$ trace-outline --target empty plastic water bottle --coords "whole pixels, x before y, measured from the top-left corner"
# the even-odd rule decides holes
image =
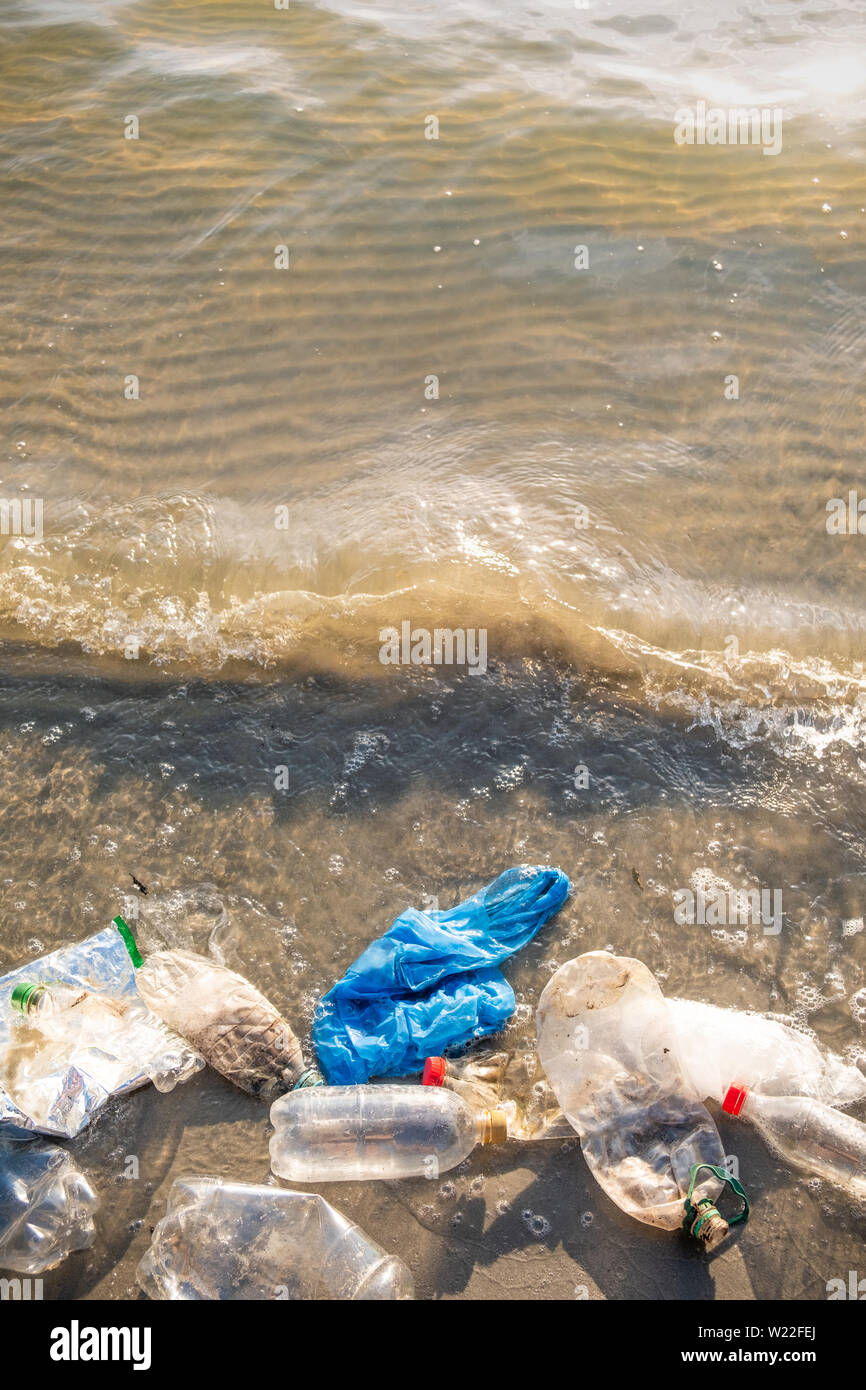
[[[536,1052],[512,1052],[480,1050],[456,1060],[439,1056],[426,1059],[422,1079],[424,1086],[444,1086],[462,1097],[477,1110],[497,1107],[506,1115],[508,1138],[520,1140],[574,1137],[574,1130],[560,1109],[556,1096],[544,1075]]]
[[[194,1047],[211,1066],[242,1089],[267,1099],[293,1086],[314,1086],[322,1083],[316,1069],[306,1069],[300,1043],[280,1012],[243,977],[204,956],[184,950],[167,950],[149,955],[136,975],[136,985],[148,1008]]]
[[[276,1100],[269,1113],[276,1132],[270,1140],[271,1167],[277,1175],[290,1181],[321,1182],[425,1176],[431,1179],[459,1164],[478,1144],[499,1143],[507,1138],[506,1117],[497,1109],[478,1112],[452,1091],[400,1085],[365,1085],[342,1087],[326,1087],[295,1091]]]
[[[27,1017],[36,1017],[41,1021],[47,1017],[76,1010],[76,1017],[86,1016],[90,1019],[96,1019],[101,1015],[108,1021],[115,1021],[124,1017],[125,1005],[121,1002],[93,992],[82,986],[60,981],[44,982],[18,982],[11,991],[11,1003],[14,1010]]]
[[[362,1230],[339,1213],[319,1195],[201,1177],[176,1180],[171,1189],[166,1215],[155,1227],[150,1247],[137,1268],[137,1282],[150,1298],[178,1300],[404,1300],[413,1298],[412,1278],[402,1261],[388,1254]]]
[[[91,1246],[95,1235],[93,1215],[100,1202],[87,1180],[64,1150],[52,1145],[9,1139],[0,1134],[0,1268],[36,1276],[60,1264],[69,1253]]]
[[[674,1031],[661,990],[651,972],[640,961],[592,951],[558,969],[542,993],[537,1012],[539,1056],[564,1113],[580,1136],[582,1150],[595,1179],[622,1210],[646,1223],[672,1230],[682,1225],[687,1197],[692,1196],[694,1207],[713,1201],[721,1189],[716,1176],[693,1181],[696,1164],[722,1169],[725,1154],[715,1125],[707,1109],[695,1098],[682,1073],[676,1052]],[[716,1213],[711,1220],[702,1220],[694,1232],[710,1248],[727,1235],[727,1223]]]
[[[159,1090],[168,1091],[204,1066],[204,1060],[146,1008],[135,986],[135,967],[140,958],[128,928],[119,917],[110,927],[74,945],[62,948],[0,978],[0,1120],[63,1137],[74,1137],[113,1096],[126,1093],[151,1081]]]
[[[793,1165],[813,1172],[840,1186],[853,1189],[859,1197],[866,1196],[866,1126],[851,1116],[809,1097],[765,1095],[734,1084],[728,1090],[722,1106],[727,1113],[750,1119],[772,1149]]]
[[[850,1065],[816,1042],[813,1037],[778,1018],[746,1013],[696,1001],[672,999],[666,1002],[674,1027],[678,1055],[684,1073],[698,1099],[711,1098],[722,1105],[733,1077],[745,1088],[766,1095],[811,1097],[831,1105],[849,1105],[866,1097],[866,1077],[857,1067]]]

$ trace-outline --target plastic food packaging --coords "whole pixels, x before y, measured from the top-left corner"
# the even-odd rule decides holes
[[[74,1137],[110,1099],[151,1082],[165,1092],[203,1067],[203,1059],[147,1009],[136,989],[129,933],[124,923],[125,935],[114,925],[76,945],[60,949],[0,978],[0,1125],[9,1124],[55,1136]]]
[[[186,950],[168,950],[150,954],[136,975],[138,990],[147,1006],[182,1036],[200,1053],[213,1068],[246,1092],[268,1099],[296,1085],[316,1085],[322,1080],[314,1069],[306,1069],[300,1045],[290,1026],[271,1003],[243,977],[208,958]]]
[[[275,1174],[290,1181],[321,1182],[403,1178],[415,1176],[434,1178],[463,1161],[477,1144],[499,1143],[507,1137],[505,1116],[497,1109],[478,1112],[454,1092],[442,1089],[387,1084],[355,1087],[325,1087],[296,1091],[275,1101],[269,1114],[276,1131],[270,1141],[271,1167]]]
[[[579,1134],[586,1162],[601,1187],[623,1211],[643,1222],[669,1230],[682,1226],[686,1199],[693,1187],[694,1203],[711,1203],[721,1190],[716,1176],[705,1176],[693,1183],[694,1165],[724,1166],[724,1151],[716,1126],[703,1104],[696,1099],[679,1065],[674,1028],[663,995],[653,975],[639,960],[592,951],[563,965],[542,992],[537,1013],[539,1058],[565,1115]],[[709,1247],[728,1234],[725,1221],[713,1219],[698,1234]]]
[[[771,1148],[794,1166],[813,1172],[842,1187],[853,1189],[858,1197],[866,1197],[866,1125],[850,1116],[810,1097],[765,1095],[740,1086],[731,1086],[724,1102],[725,1112],[750,1119]]]
[[[529,942],[543,924],[561,907],[570,888],[568,879],[559,869],[524,866],[507,870],[493,882],[451,910],[424,912],[407,908],[380,939],[369,946],[319,1004],[312,1034],[322,1072],[331,1084],[355,1084],[376,1077],[401,1077],[420,1071],[426,1057],[499,1030],[515,1010],[514,992],[497,967]]]
[[[150,1248],[138,1266],[137,1281],[149,1298],[177,1300],[404,1300],[414,1298],[411,1274],[400,1260],[389,1254],[318,1195],[205,1177],[176,1180],[171,1189],[166,1215],[155,1227]]]
[[[59,1265],[71,1252],[89,1247],[95,1236],[93,1215],[100,1201],[69,1155],[58,1147],[29,1139],[23,1142],[0,1133],[0,1269],[12,1270],[29,1275],[38,1275]]]
[[[574,1138],[574,1130],[561,1110],[554,1091],[545,1077],[536,1053],[484,1050],[456,1060],[442,1057],[431,1057],[426,1060],[422,1080],[426,1086],[443,1086],[459,1095],[477,1110],[499,1108],[506,1115],[508,1138],[525,1141]]]

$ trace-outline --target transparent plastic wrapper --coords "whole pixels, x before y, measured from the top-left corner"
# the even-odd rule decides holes
[[[127,942],[114,925],[78,944],[55,951],[0,978],[0,1128],[5,1122],[52,1136],[73,1137],[84,1128],[109,1099],[150,1083],[166,1092],[204,1067],[203,1059],[146,1007],[136,988],[135,970]],[[58,1007],[22,1013],[12,1005],[13,993],[30,984],[55,986]],[[79,1001],[74,1007],[65,1007],[65,997],[77,989]]]
[[[625,1212],[643,1222],[669,1230],[681,1227],[694,1164],[723,1168],[725,1155],[716,1126],[703,1104],[696,1099],[680,1067],[673,1024],[660,989],[652,973],[639,960],[592,951],[570,961],[558,970],[542,992],[537,1013],[539,1058],[565,1115],[579,1134],[586,1163],[605,1192]],[[704,1177],[694,1185],[694,1203],[714,1199],[721,1189],[716,1177]],[[711,1233],[707,1225],[702,1240]]]
[[[424,912],[410,907],[397,918],[387,932],[368,947],[319,1003],[312,1033],[321,1069],[331,1085],[357,1084],[378,1077],[400,1077],[419,1071],[426,1057],[499,1030],[515,1010],[515,995],[498,967],[527,944],[566,899],[570,885],[563,871],[549,867],[520,866],[509,869],[468,899],[450,909]]]
[[[149,1008],[186,1039],[214,1069],[245,1091],[267,1099],[298,1084],[315,1085],[321,1080],[315,1069],[306,1069],[299,1040],[277,1009],[246,979],[211,959],[186,950],[166,950],[150,954],[137,974],[138,991]]]
[[[210,1177],[177,1179],[171,1189],[166,1215],[154,1229],[151,1245],[137,1269],[138,1284],[150,1298],[177,1300],[404,1300],[414,1298],[413,1282],[407,1268],[317,1194],[297,1192],[277,1187],[241,1184]]]
[[[459,1164],[479,1144],[500,1143],[507,1138],[506,1117],[497,1110],[478,1111],[455,1093],[435,1088],[386,1084],[351,1087],[324,1087],[292,1092],[273,1103],[269,1117],[276,1130],[269,1142],[272,1172],[292,1182],[322,1182],[388,1179],[421,1176],[431,1179]]]
[[[423,1075],[423,1084],[427,1086],[443,1086],[459,1095],[478,1110],[499,1109],[505,1114],[509,1139],[527,1141],[574,1138],[574,1129],[562,1112],[552,1087],[544,1075],[537,1053],[524,1051],[496,1051],[486,1048],[460,1058],[431,1057],[426,1060]]]
[[[721,1105],[732,1081],[765,1095],[810,1097],[832,1106],[847,1106],[866,1097],[866,1075],[817,1044],[813,1039],[779,1020],[688,1000],[670,999],[667,1005],[674,1027],[677,1049],[684,1074],[698,1099],[711,1098]]]
[[[38,1275],[57,1266],[72,1252],[90,1247],[95,1235],[93,1215],[99,1204],[99,1199],[86,1179],[65,1151],[30,1137],[25,1141],[12,1138],[9,1130],[0,1130],[0,1268],[30,1275]]]

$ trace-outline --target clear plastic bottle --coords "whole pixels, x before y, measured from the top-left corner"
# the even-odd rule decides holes
[[[675,1029],[677,1053],[684,1073],[698,1099],[711,1098],[721,1106],[733,1075],[741,1087],[766,1095],[811,1097],[834,1106],[845,1106],[866,1098],[866,1075],[818,1044],[812,1036],[789,1025],[783,1019],[742,1012],[692,1000],[669,999],[666,1004]]]
[[[724,1149],[711,1115],[693,1094],[682,1073],[676,1052],[674,1031],[661,990],[652,973],[639,961],[599,951],[583,954],[560,968],[542,991],[537,1013],[539,1057],[564,1113],[580,1136],[582,1150],[593,1175],[608,1195],[622,1210],[643,1222],[672,1231],[682,1225],[692,1166],[698,1164],[724,1165]],[[704,1222],[700,1236],[708,1245],[717,1243],[728,1232],[725,1221]],[[720,1183],[706,1176],[694,1187],[694,1203],[718,1196]]]
[[[799,1096],[770,1096],[734,1084],[728,1090],[722,1106],[727,1113],[749,1118],[770,1147],[794,1166],[811,1171],[842,1187],[853,1188],[859,1197],[866,1197],[866,1125],[847,1114],[812,1098]]]
[[[452,1091],[410,1086],[388,1085],[364,1085],[296,1090],[273,1103],[270,1116],[276,1132],[270,1140],[271,1170],[284,1179],[309,1183],[423,1176],[433,1178],[462,1162],[477,1144],[501,1143],[507,1136],[505,1116],[498,1109],[478,1112]]]
[[[154,1228],[151,1245],[137,1268],[137,1282],[150,1298],[177,1300],[322,1300],[361,1301],[410,1299],[414,1296],[411,1275],[402,1261],[383,1250],[375,1241],[317,1194],[199,1177],[176,1180],[171,1189],[166,1215]]]
[[[481,1050],[455,1060],[439,1056],[426,1059],[422,1080],[424,1086],[443,1086],[461,1096],[476,1109],[498,1108],[506,1115],[508,1138],[524,1141],[574,1137],[574,1130],[562,1112],[552,1088],[544,1075],[536,1052],[513,1052]]]
[[[306,1069],[301,1048],[295,1033],[273,1004],[246,979],[209,958],[184,950],[166,950],[150,954],[136,974],[137,989],[149,1009],[195,1048],[211,1066],[243,1090],[267,1099],[293,1086],[318,1086],[322,1079],[314,1069]]]
[[[91,1019],[103,1014],[107,1021],[122,1019],[125,1012],[125,1005],[119,1001],[97,994],[83,986],[60,981],[38,982],[26,982],[18,981],[11,993],[12,1008],[26,1017],[34,1017],[40,1020],[76,1009],[78,1018],[85,1015]]]
[[[4,1135],[0,1125],[0,1268],[36,1276],[57,1266],[72,1252],[87,1248],[92,1244],[96,1234],[93,1216],[99,1205],[99,1198],[67,1152],[53,1145],[16,1140]]]

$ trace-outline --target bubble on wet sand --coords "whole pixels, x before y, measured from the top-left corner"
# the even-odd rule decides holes
[[[542,1239],[551,1232],[551,1224],[542,1214],[534,1213],[528,1209],[526,1209],[521,1213],[522,1219],[530,1232],[536,1239]]]

